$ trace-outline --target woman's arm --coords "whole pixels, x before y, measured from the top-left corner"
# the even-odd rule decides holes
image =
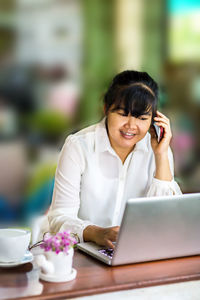
[[[73,136],[69,136],[66,140],[61,152],[55,176],[55,180],[53,196],[51,207],[48,213],[48,218],[51,232],[56,232],[64,230],[69,229],[78,236],[78,240],[83,241],[83,230],[92,223],[87,220],[82,220],[78,217],[78,213],[80,205],[80,195],[81,175],[83,172],[85,167],[85,163],[82,150],[78,142]]]
[[[173,155],[171,150],[169,146],[168,153],[168,159],[170,170],[170,174],[172,175],[172,179],[171,181],[169,180],[159,179],[154,176],[152,180],[151,184],[148,189],[147,193],[147,197],[154,196],[175,195],[173,194],[182,194],[182,193],[179,186],[175,180],[174,179],[174,166]],[[153,173],[153,168],[152,171]]]
[[[170,166],[168,154],[169,147],[172,136],[172,134],[170,126],[170,122],[168,118],[164,115],[158,111],[157,110],[157,115],[154,119],[155,124],[161,127],[163,127],[164,133],[162,139],[158,143],[156,134],[153,128],[152,127],[150,131],[151,137],[151,143],[155,158],[156,170],[155,174],[155,178],[159,179],[160,180],[171,181],[173,178],[170,168]]]
[[[158,180],[171,181],[173,178],[172,173],[171,173],[169,160],[168,156],[168,152],[166,153],[160,154],[156,154],[155,157],[156,169],[155,178],[160,179]]]
[[[80,205],[81,174],[84,172],[85,167],[85,163],[82,151],[79,144],[75,141],[73,141],[73,137],[68,137],[62,149],[55,177],[55,181],[52,204],[48,214],[48,218],[51,232],[56,232],[68,229],[77,237],[78,242],[88,241],[92,241],[100,245],[112,248],[114,247],[112,242],[116,240],[119,228],[118,226],[114,227],[104,228],[94,225],[88,220],[83,220],[77,217]]]
[[[167,195],[180,194],[182,193],[179,186],[174,180],[173,175],[174,177],[174,168],[173,155],[169,145],[171,140],[172,136],[169,119],[161,113],[157,111],[157,117],[154,118],[154,120],[158,126],[162,126],[164,129],[164,135],[160,142],[157,141],[157,137],[153,128],[152,127],[150,131],[151,137],[151,143],[154,154],[155,160],[155,168],[156,166],[154,177],[150,187],[147,193],[147,196],[154,196]]]

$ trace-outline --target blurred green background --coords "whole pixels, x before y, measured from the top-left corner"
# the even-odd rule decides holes
[[[131,69],[148,72],[160,85],[160,110],[170,118],[173,132],[172,147],[175,159],[175,176],[184,192],[199,192],[200,174],[200,50],[200,1],[190,0],[79,0],[0,0],[0,168],[0,223],[22,222],[24,224],[30,221],[34,215],[45,213],[51,201],[55,171],[59,152],[67,135],[100,120],[103,114],[102,98],[113,76],[120,71]]]

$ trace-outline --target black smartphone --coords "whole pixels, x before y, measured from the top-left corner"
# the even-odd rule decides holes
[[[164,128],[159,126],[154,123],[151,125],[153,125],[156,133],[158,142],[160,142],[161,138],[162,139],[164,132]]]

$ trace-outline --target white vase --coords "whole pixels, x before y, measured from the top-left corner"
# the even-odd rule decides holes
[[[65,252],[61,252],[58,254],[52,251],[45,252],[44,250],[43,254],[36,256],[35,259],[36,264],[41,268],[40,277],[42,279],[48,281],[55,282],[59,282],[68,281],[74,279],[76,276],[76,270],[72,268],[74,249],[70,248],[67,255]]]

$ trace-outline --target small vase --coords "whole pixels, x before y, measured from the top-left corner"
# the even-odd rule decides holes
[[[42,279],[46,281],[57,282],[61,282],[73,280],[76,276],[76,270],[72,268],[74,249],[70,248],[67,255],[65,252],[61,252],[58,254],[52,251],[45,252],[44,250],[43,254],[36,256],[35,260],[37,265],[41,268],[40,277]]]

